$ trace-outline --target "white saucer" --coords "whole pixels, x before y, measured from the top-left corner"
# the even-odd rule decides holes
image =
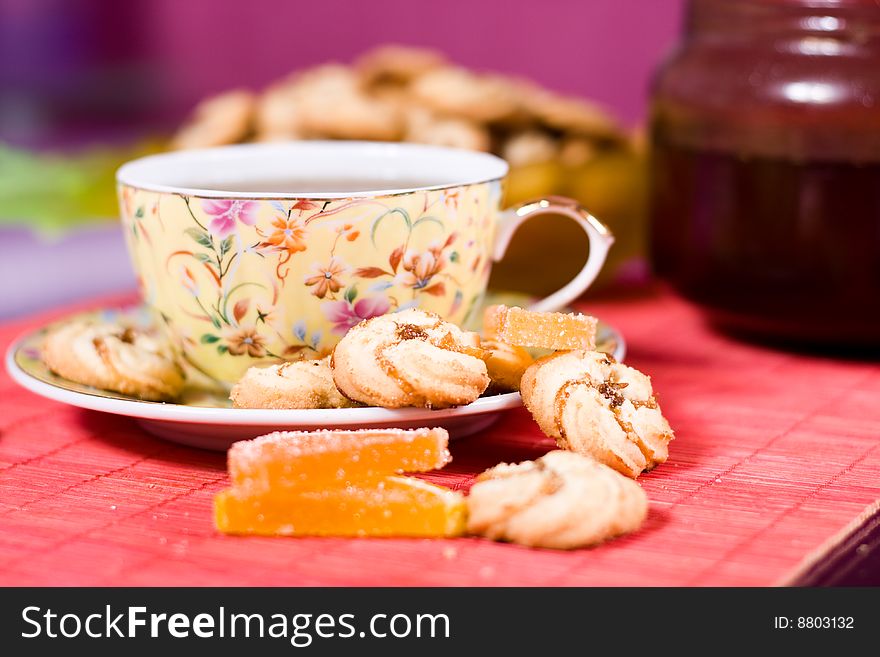
[[[452,438],[464,437],[478,432],[496,421],[502,412],[523,405],[518,392],[483,397],[468,405],[452,409],[434,410],[416,408],[398,409],[373,408],[284,410],[231,408],[220,388],[194,388],[185,393],[183,403],[151,402],[75,383],[52,373],[40,359],[40,348],[48,326],[31,332],[14,341],[6,353],[6,369],[16,382],[32,392],[47,398],[77,407],[131,417],[150,433],[177,443],[213,450],[226,450],[234,441],[251,438],[275,430],[290,430],[437,427],[446,428]],[[140,305],[119,309],[106,309],[73,315],[60,321],[87,317],[144,326],[149,325],[149,315]],[[598,348],[622,360],[625,354],[625,344],[621,335],[613,328],[600,322],[597,338]]]

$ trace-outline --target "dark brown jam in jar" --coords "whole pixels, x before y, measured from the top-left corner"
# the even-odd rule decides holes
[[[689,298],[706,308],[714,320],[728,327],[765,335],[830,344],[880,345],[880,2],[873,0],[691,0],[685,42],[657,74],[652,111],[652,258],[656,272]]]

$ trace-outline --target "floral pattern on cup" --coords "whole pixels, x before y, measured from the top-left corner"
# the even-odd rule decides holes
[[[499,182],[488,183],[386,196],[324,200],[309,199],[255,200],[202,198],[153,192],[125,186],[120,191],[122,219],[143,297],[167,328],[176,348],[188,361],[210,376],[229,382],[237,380],[247,367],[261,361],[320,357],[330,352],[343,333],[364,319],[417,306],[463,324],[483,293],[489,272],[498,210]]]

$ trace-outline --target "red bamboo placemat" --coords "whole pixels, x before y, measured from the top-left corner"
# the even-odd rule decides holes
[[[880,495],[880,365],[781,352],[730,340],[707,329],[694,309],[667,294],[582,305],[619,328],[629,341],[628,362],[651,374],[665,411],[677,433],[669,462],[639,479],[651,499],[651,513],[641,532],[593,549],[568,552],[533,550],[475,539],[439,540],[367,539],[278,539],[227,537],[215,534],[211,522],[212,494],[225,485],[224,456],[165,443],[146,434],[130,419],[70,408],[38,397],[17,387],[5,373],[0,374],[0,583],[10,585],[767,585],[786,582],[802,563],[815,563],[817,552]],[[467,488],[473,474],[496,463],[536,457],[552,447],[523,410],[510,412],[488,432],[452,444],[453,464],[428,479],[457,488]],[[0,346],[4,349],[16,335],[47,320],[43,317],[0,326]]]

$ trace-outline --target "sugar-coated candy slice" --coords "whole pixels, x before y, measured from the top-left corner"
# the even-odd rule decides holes
[[[228,468],[233,485],[247,485],[262,489],[289,486],[316,488],[324,486],[341,486],[354,481],[405,472],[423,472],[441,468],[451,460],[448,448],[448,432],[443,428],[421,429],[335,430],[276,432],[250,440],[233,443],[228,453]]]
[[[516,307],[510,307],[503,305],[494,305],[487,308],[484,315],[484,334],[486,338],[493,338],[512,345],[555,350],[594,350],[597,324],[596,318],[578,313],[535,312]]]
[[[255,491],[246,486],[224,490],[215,497],[215,525],[223,533],[298,536],[384,536],[445,537],[461,535],[464,531],[466,516],[464,497],[460,493],[410,477],[391,476],[328,489],[274,489],[270,491]]]

